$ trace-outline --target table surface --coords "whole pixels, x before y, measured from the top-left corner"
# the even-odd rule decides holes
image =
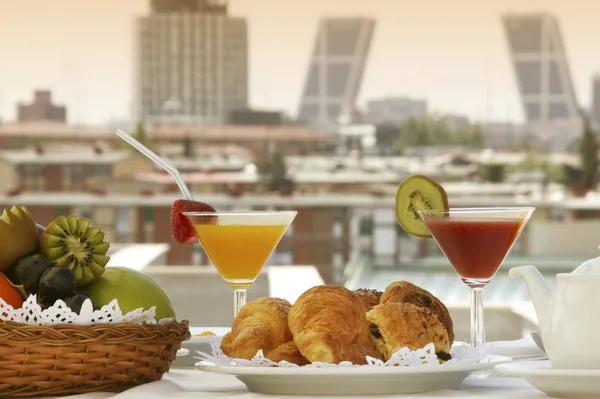
[[[242,383],[232,376],[193,370],[193,363],[182,362],[173,364],[170,372],[164,375],[162,380],[140,386],[118,394],[104,393],[95,393],[72,396],[68,399],[101,399],[108,398],[115,399],[154,398],[158,399],[197,398],[209,399],[216,398],[234,398],[238,399],[255,398],[282,399],[305,398],[335,398],[331,396],[313,396],[269,395],[250,393]],[[490,370],[473,374],[464,381],[460,389],[435,391],[418,394],[371,396],[374,397],[424,399],[447,398],[502,398],[525,399],[548,398],[545,394],[534,388],[521,378],[513,378]],[[512,357],[515,361],[532,360],[545,355],[529,336],[517,341],[500,341],[488,343],[487,347],[488,353]],[[201,350],[207,352],[210,348],[194,347],[190,351]],[[187,359],[190,355],[181,357]]]
[[[201,398],[205,399],[220,398],[231,398],[242,399],[257,398],[282,399],[307,398],[316,399],[333,398],[325,396],[285,396],[257,394],[248,392],[244,385],[232,376],[214,374],[188,369],[176,369],[165,375],[163,380],[141,386],[119,394],[98,393],[70,396],[69,399],[102,399],[107,398],[122,399],[145,398],[143,399],[162,398],[176,399],[181,398]],[[447,390],[407,395],[389,395],[381,396],[389,399],[398,398],[424,399],[447,398],[496,398],[529,399],[549,398],[545,395],[527,384],[523,379],[488,376],[472,376],[466,379],[461,389],[455,390]]]

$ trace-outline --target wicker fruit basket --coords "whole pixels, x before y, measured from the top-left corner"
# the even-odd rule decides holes
[[[70,324],[50,326],[29,325],[8,321],[0,321],[0,397],[27,397],[47,395],[67,395],[91,392],[120,392],[136,386],[161,379],[164,373],[169,371],[170,366],[183,342],[190,338],[188,320],[163,324],[100,324],[83,326]]]

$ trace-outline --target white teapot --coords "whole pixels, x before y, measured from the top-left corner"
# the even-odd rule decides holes
[[[596,313],[600,310],[600,257],[585,262],[571,273],[557,274],[554,290],[552,291],[539,271],[533,266],[523,266],[514,268],[509,271],[509,276],[513,278],[520,277],[524,280],[529,290],[538,317],[540,330],[545,348],[553,368],[564,369],[600,370],[600,314]]]

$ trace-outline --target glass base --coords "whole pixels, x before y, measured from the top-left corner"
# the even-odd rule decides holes
[[[491,280],[491,278],[471,278],[461,277],[461,279],[465,284],[471,288],[482,288],[486,286]]]
[[[232,280],[224,279],[227,284],[232,288],[235,290],[242,289],[246,289],[250,287],[254,282],[256,280]]]

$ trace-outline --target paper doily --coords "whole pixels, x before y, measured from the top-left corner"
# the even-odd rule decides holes
[[[155,318],[156,308],[152,307],[147,310],[140,308],[127,313],[123,314],[116,299],[99,309],[94,311],[92,303],[90,299],[86,299],[81,308],[81,312],[78,314],[74,312],[61,300],[56,301],[54,305],[44,310],[37,303],[36,296],[31,294],[19,309],[15,309],[0,297],[0,320],[18,322],[18,323],[34,325],[52,325],[69,324],[84,325],[107,324],[119,324],[123,323],[134,324],[156,324],[157,322]],[[172,321],[172,319],[161,319],[158,323],[160,324]]]
[[[452,359],[444,363],[440,364],[436,354],[434,344],[430,343],[421,349],[415,350],[411,350],[407,348],[403,348],[392,355],[390,359],[386,362],[370,357],[366,357],[367,365],[354,365],[350,362],[342,362],[338,364],[334,364],[317,362],[302,366],[284,361],[278,362],[274,362],[266,358],[262,350],[259,350],[255,356],[250,360],[230,358],[223,353],[218,340],[213,339],[210,343],[212,354],[208,354],[200,351],[196,353],[201,356],[195,358],[213,365],[222,365],[248,367],[304,367],[321,368],[344,367],[366,367],[421,366],[442,367],[446,364],[455,363],[471,363],[486,362],[490,360],[490,356],[486,354],[484,349],[478,349],[465,345],[457,345],[451,350]]]

